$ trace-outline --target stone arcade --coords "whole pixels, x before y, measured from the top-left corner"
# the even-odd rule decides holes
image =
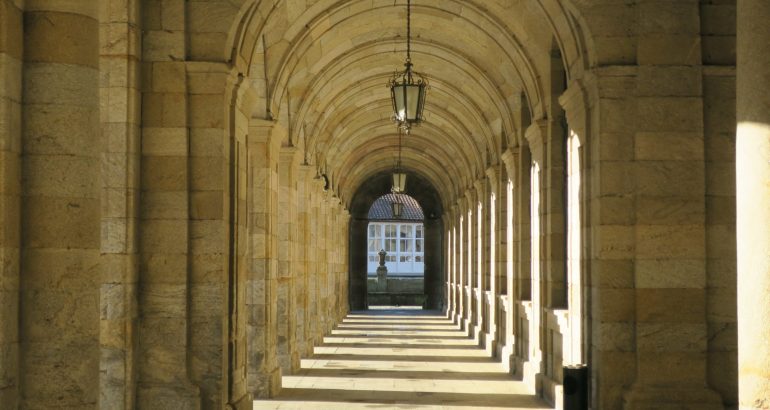
[[[302,361],[351,310],[366,309],[366,213],[373,200],[386,192],[397,144],[386,83],[403,62],[405,0],[0,0],[0,408],[5,409],[244,409],[281,391],[281,376],[298,373]],[[441,311],[534,393],[553,403],[560,403],[563,364],[586,363],[590,371],[590,404],[593,409],[770,409],[770,1],[755,0],[414,0],[412,6],[413,60],[431,81],[425,122],[404,139],[403,166],[409,176],[406,193],[417,199],[425,212],[425,307]]]

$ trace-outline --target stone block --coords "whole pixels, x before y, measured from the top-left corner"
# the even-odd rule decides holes
[[[698,196],[687,197],[655,196],[640,196],[636,201],[636,222],[640,224],[647,225],[657,224],[660,225],[692,225],[704,222],[706,209],[702,197]]]
[[[87,290],[79,290],[41,289],[39,290],[25,290],[21,292],[21,319],[19,331],[23,336],[23,343],[43,343],[57,344],[63,346],[73,343],[81,343],[90,339],[98,340],[99,302],[99,296],[97,292],[91,289]]]
[[[735,223],[736,207],[735,198],[732,196],[714,196],[710,195],[706,197],[707,220],[707,224],[712,225],[730,225]]]
[[[224,217],[224,195],[222,191],[218,191],[196,191],[191,193],[190,200],[190,212],[192,220],[212,220],[217,219],[222,220]]]
[[[140,266],[143,273],[142,278],[143,283],[152,284],[158,283],[165,284],[180,284],[186,282],[188,274],[188,255],[179,253],[175,254],[163,253],[142,253]]]
[[[145,61],[183,61],[185,58],[185,35],[184,31],[150,30],[144,32],[143,43],[143,53]]]
[[[145,127],[142,131],[142,154],[146,156],[184,156],[188,155],[189,149],[189,143],[188,132],[186,128],[159,128]]]
[[[695,259],[705,257],[705,230],[703,225],[677,225],[673,226],[659,225],[636,225],[636,256],[640,259]]]
[[[656,289],[636,289],[636,312],[637,322],[676,323],[702,323],[705,316],[706,300],[706,292],[702,289],[671,289],[660,288]]]
[[[712,195],[731,196],[735,195],[736,189],[736,170],[734,162],[726,161],[713,161],[707,163],[706,174],[706,184],[708,194]]]
[[[709,321],[718,322],[730,323],[734,324],[737,320],[737,292],[736,287],[726,286],[720,287],[708,288],[707,311],[707,317]]]
[[[22,64],[20,60],[6,53],[0,52],[0,83],[0,98],[7,102],[21,102],[22,82]]]
[[[97,287],[100,270],[100,254],[98,249],[49,248],[45,247],[40,249],[26,248],[21,253],[21,262],[24,267],[24,288],[30,290],[58,290],[83,291]]]
[[[224,130],[220,128],[192,128],[190,131],[190,146],[191,156],[209,156],[223,158],[225,157],[225,141]]]
[[[47,196],[70,197],[79,197],[85,200],[99,197],[99,190],[98,179],[92,176],[99,174],[99,161],[95,158],[91,157],[59,155],[26,155],[22,165],[22,181],[25,187],[25,195],[30,196],[42,195]]]
[[[99,219],[99,210],[100,204],[98,199],[77,198],[27,197],[32,200],[25,201],[25,211],[22,215],[22,223],[25,228],[25,234],[23,238],[24,245],[29,248],[97,249],[99,249],[100,232]]]
[[[36,11],[27,7],[24,17],[24,24],[25,44],[34,46],[24,47],[24,59],[32,63],[53,63],[98,68],[98,30],[98,19],[87,15],[53,11]]]
[[[638,70],[636,95],[640,97],[670,96],[671,97],[701,97],[703,88],[702,81],[703,75],[699,67],[683,66],[640,66]]]
[[[659,1],[650,1],[638,4],[636,8],[638,17],[638,33],[643,34],[642,38],[652,34],[676,34],[687,35],[698,34],[700,31],[700,22],[697,3],[693,2]]]
[[[639,323],[636,327],[636,344],[637,350],[641,356],[646,355],[654,355],[660,352],[702,352],[706,350],[706,323]]]
[[[152,91],[162,93],[183,93],[187,92],[186,62],[156,62],[152,64]]]
[[[637,99],[638,111],[638,132],[678,132],[690,134],[702,131],[703,127],[703,103],[701,98],[693,97],[641,97]]]
[[[621,195],[633,193],[637,183],[634,179],[634,168],[630,163],[622,161],[603,161],[598,168],[594,177],[598,179],[598,187],[604,195]]]
[[[183,191],[146,191],[142,195],[141,218],[145,220],[164,219],[183,219],[187,217],[188,213],[188,193]]]
[[[634,340],[634,326],[632,322],[601,322],[595,321],[592,331],[592,343],[603,351],[633,352]]]
[[[31,408],[78,408],[93,407],[97,406],[99,365],[98,338],[95,334],[92,338],[86,338],[80,343],[42,342],[27,342],[24,355],[25,359],[20,372],[22,385],[24,386],[25,405]],[[55,383],[41,383],[40,380],[55,380]],[[93,322],[96,330],[97,323]]]
[[[189,223],[190,227],[190,248],[193,253],[198,254],[222,254],[225,250],[226,237],[225,235],[226,223],[221,220],[203,220],[201,221],[192,221]]]
[[[188,186],[188,161],[186,157],[154,156],[142,156],[142,188],[146,191],[186,191]]]
[[[655,354],[641,355],[638,356],[638,375],[637,382],[645,384],[686,384],[698,385],[703,382],[704,376],[706,373],[706,356],[705,352],[672,352],[660,351]]]
[[[637,45],[637,63],[641,65],[690,65],[694,66],[699,64],[701,60],[701,41],[696,28],[695,32],[683,34],[647,34],[639,37]]]
[[[150,287],[143,288],[140,293],[139,304],[142,317],[164,318],[182,318],[186,316],[187,306],[187,284],[175,284],[157,283]]]
[[[22,10],[11,2],[7,1],[0,1],[0,54],[7,54],[18,60],[21,60],[23,49],[23,33],[22,29],[23,25],[23,17]]]
[[[680,161],[684,160],[697,161],[702,161],[704,158],[704,140],[702,135],[697,133],[669,132],[640,132],[635,135],[634,140],[635,158],[638,160],[657,160]]]
[[[604,225],[595,227],[592,240],[597,257],[601,259],[628,259],[634,257],[635,247],[635,241],[634,234],[635,230],[633,226],[617,225]]]
[[[199,127],[206,128],[224,128],[224,111],[222,107],[223,101],[223,94],[198,94],[189,96],[190,102],[190,126],[195,128]]]
[[[19,317],[19,297],[18,290],[0,290],[0,357],[5,359],[2,355],[2,349],[8,345],[18,343],[19,339],[18,319]],[[0,381],[4,378],[0,373]],[[0,365],[1,370],[4,366]],[[6,379],[9,376],[5,375]]]
[[[26,106],[24,113],[25,128],[24,133],[24,149],[25,153],[36,155],[50,155],[95,156],[99,154],[100,144],[94,143],[97,138],[94,129],[81,126],[84,124],[96,125],[99,113],[92,108],[78,105],[40,105]],[[80,126],[72,126],[79,123]]]
[[[151,253],[186,254],[188,251],[188,220],[152,220],[151,222],[143,223],[141,227],[142,236],[141,239],[142,253]]]
[[[88,107],[94,109],[99,106],[98,89],[98,72],[95,68],[73,65],[65,65],[45,63],[25,63],[23,88],[25,99],[25,104],[43,104]],[[76,128],[77,124],[71,123],[70,128]]]
[[[619,260],[596,259],[591,262],[591,279],[590,283],[597,288],[634,288],[634,263],[631,259]]]
[[[191,188],[194,190],[208,191],[215,190],[223,190],[225,186],[225,165],[221,157],[191,157]]]
[[[603,322],[631,322],[634,318],[634,312],[635,308],[634,299],[635,294],[633,288],[605,288],[597,289],[595,288],[591,290],[591,297],[592,311],[596,318]]]
[[[705,261],[701,259],[640,259],[635,262],[636,282],[636,288],[685,288],[702,289],[706,286],[703,273],[705,269]]]

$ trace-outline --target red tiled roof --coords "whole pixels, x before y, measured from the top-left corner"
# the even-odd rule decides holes
[[[371,220],[395,220],[392,212],[392,208],[391,204],[396,200],[397,196],[404,205],[401,218],[398,220],[424,220],[423,210],[415,199],[408,195],[404,194],[397,194],[389,193],[377,199],[372,205],[369,211],[368,218]]]

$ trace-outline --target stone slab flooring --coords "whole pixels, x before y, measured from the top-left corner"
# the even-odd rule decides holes
[[[313,358],[302,360],[302,369],[297,375],[283,376],[283,390],[275,400],[254,401],[254,409],[352,409],[357,408],[402,409],[466,409],[475,408],[544,409],[550,407],[533,395],[522,382],[517,381],[503,371],[501,365],[493,359],[439,312],[399,308],[383,308],[352,313],[325,338],[322,346],[315,347]]]

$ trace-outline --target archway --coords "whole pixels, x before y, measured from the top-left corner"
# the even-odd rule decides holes
[[[370,305],[367,293],[368,251],[367,243],[370,208],[377,199],[390,192],[390,173],[382,172],[367,179],[358,189],[351,202],[350,211],[351,215],[349,237],[349,305],[351,310],[364,310]],[[413,172],[408,172],[407,184],[405,194],[413,198],[421,206],[424,216],[424,238],[425,242],[424,257],[424,308],[441,310],[444,306],[443,253],[443,223],[440,217],[443,212],[440,198],[435,188],[422,176]]]
[[[424,213],[418,202],[410,196],[397,193],[388,193],[375,200],[368,213],[367,244],[367,297],[370,306],[424,306],[425,298],[424,273],[425,245]],[[401,208],[397,213],[394,207],[398,203]]]

